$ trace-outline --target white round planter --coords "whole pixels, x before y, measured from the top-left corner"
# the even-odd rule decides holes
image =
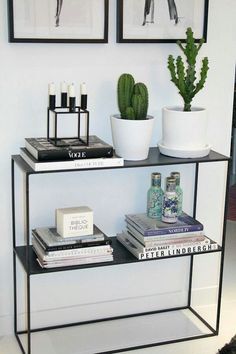
[[[151,138],[152,136],[154,121],[154,117],[148,116],[146,120],[135,120],[121,119],[119,115],[111,115],[111,127],[113,143],[115,152],[118,156],[122,157],[126,160],[145,160],[148,156]]]
[[[159,144],[160,152],[166,155],[177,157],[202,157],[208,155],[210,150],[210,146],[207,142],[207,121],[206,110],[203,108],[197,108],[193,107],[191,112],[184,112],[181,107],[163,107],[162,124],[162,140]]]

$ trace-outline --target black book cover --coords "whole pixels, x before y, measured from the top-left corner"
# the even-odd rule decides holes
[[[66,242],[64,245],[61,241],[58,245],[49,246],[42,237],[38,234],[36,230],[34,230],[36,229],[32,230],[32,235],[35,239],[41,246],[44,250],[46,252],[64,250],[74,249],[78,248],[87,247],[101,246],[106,245],[111,245],[112,241],[109,237],[104,234],[103,235],[103,239],[98,240],[84,241],[78,240],[72,243]]]
[[[44,137],[36,138],[25,138],[25,146],[32,156],[33,156],[39,161],[48,161],[67,160],[71,160],[93,158],[97,158],[106,157],[108,158],[113,156],[113,147],[94,135],[90,135],[89,138],[89,146],[84,145],[77,139],[71,140],[64,138],[61,142],[64,144],[71,144],[68,146],[56,146]],[[80,138],[85,139],[85,136]]]

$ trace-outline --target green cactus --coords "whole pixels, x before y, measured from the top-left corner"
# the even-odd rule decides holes
[[[118,105],[121,116],[121,118],[125,119],[136,120],[142,120],[147,118],[148,104],[148,91],[146,85],[143,83],[136,83],[132,75],[124,73],[119,78],[117,87],[118,101]]]
[[[184,62],[181,56],[177,57],[176,62],[172,55],[169,55],[168,60],[168,68],[170,72],[171,76],[171,81],[175,84],[179,91],[179,93],[182,97],[184,101],[184,111],[191,111],[191,107],[192,101],[194,97],[204,86],[209,68],[208,65],[208,59],[206,56],[202,61],[200,73],[200,77],[198,81],[196,75],[196,59],[199,52],[204,42],[204,38],[200,40],[199,44],[195,44],[195,40],[193,36],[193,32],[191,28],[187,28],[186,34],[187,38],[185,48],[180,41],[176,41],[178,45],[185,55],[186,59],[186,68]]]

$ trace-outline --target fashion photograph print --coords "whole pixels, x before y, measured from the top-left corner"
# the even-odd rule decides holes
[[[192,28],[197,38],[201,39],[206,28],[208,0],[117,0],[118,18],[117,16],[118,26],[118,41],[144,41],[142,42],[149,41],[174,41],[185,38],[185,32],[188,27]]]
[[[29,40],[34,41],[61,41],[65,42],[76,41],[102,41],[106,42],[107,32],[108,0],[21,0],[9,0],[9,17],[11,32],[11,39],[25,41]]]

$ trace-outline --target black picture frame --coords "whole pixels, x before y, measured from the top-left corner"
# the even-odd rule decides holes
[[[185,41],[186,37],[186,31],[187,27],[192,27],[196,41],[198,41],[203,37],[207,42],[207,30],[208,16],[209,0],[181,0],[180,2],[182,7],[176,5],[178,0],[166,0],[166,2],[158,2],[158,0],[117,0],[117,43],[176,43],[177,40]],[[155,23],[155,13],[159,4],[163,6],[160,10],[159,15],[159,23]],[[147,20],[147,15],[150,18]],[[189,17],[186,16],[190,13]]]
[[[50,2],[44,4],[40,1],[36,0],[8,0],[8,10],[9,42],[48,43],[108,43],[108,26],[109,4],[109,0],[92,0],[88,1],[80,0],[57,0],[54,5]],[[82,13],[76,14],[75,10],[79,7],[80,3],[82,9],[87,12],[85,17]],[[69,22],[72,18],[73,24]],[[62,14],[64,17],[64,25],[63,20]],[[71,8],[67,7],[71,4]]]

